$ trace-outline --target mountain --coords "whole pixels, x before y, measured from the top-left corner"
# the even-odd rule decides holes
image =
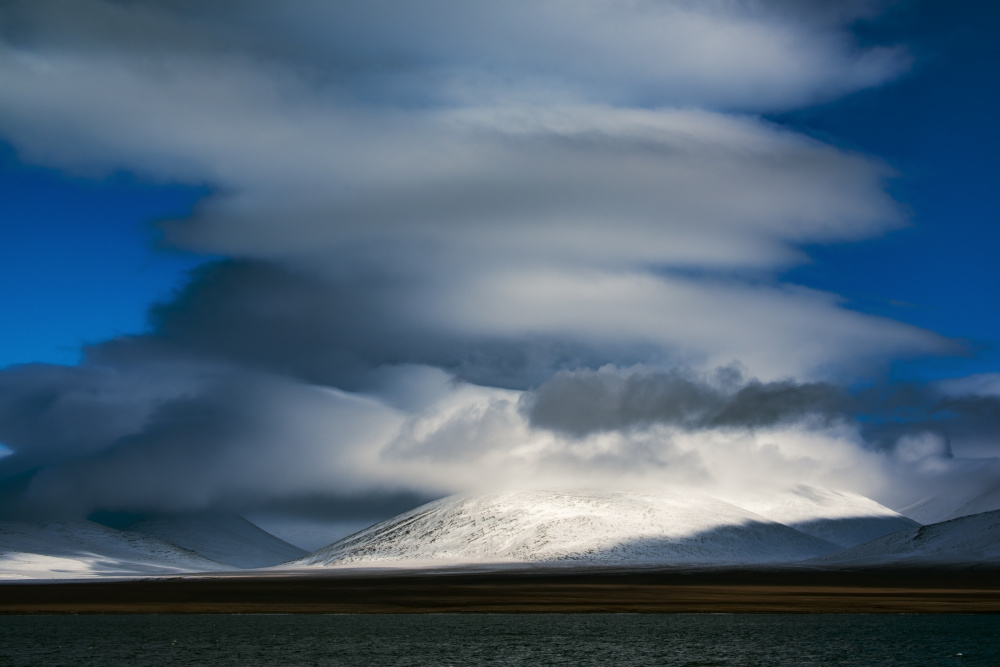
[[[830,556],[813,559],[809,564],[861,566],[884,565],[942,565],[1000,563],[1000,510],[997,510],[905,530],[888,535]]]
[[[898,511],[903,514],[923,524],[937,523],[961,517],[1000,509],[1000,488],[996,481],[1000,476],[1000,458],[980,459],[955,459],[949,460],[948,467],[953,479],[962,479],[961,483],[940,490]]]
[[[955,510],[949,515],[949,519],[998,510],[1000,510],[1000,488],[993,488],[969,500]]]
[[[851,493],[802,485],[783,491],[741,498],[737,504],[743,508],[844,548],[848,548],[897,531],[920,526],[919,523],[888,508],[867,497]]]
[[[953,517],[949,516],[960,506],[969,500],[968,497],[957,501],[951,496],[933,495],[900,509],[900,513],[924,525],[937,523]]]
[[[954,491],[946,495],[936,495],[928,497],[901,510],[902,513],[924,524],[938,523],[943,521],[1000,509],[1000,488],[990,488],[984,491],[971,484],[969,489]]]
[[[164,574],[198,571],[217,571],[231,568],[195,553],[144,535],[119,531],[90,521],[81,520],[44,523],[32,523],[0,521],[0,579],[75,578],[83,577]]]
[[[432,502],[343,539],[289,565],[412,566],[424,564],[519,563],[604,564],[669,564],[702,565],[790,562],[836,552],[839,547],[723,501],[697,493],[579,492],[573,493],[537,491],[471,497],[455,496]]]
[[[205,513],[144,519],[127,526],[125,532],[148,536],[189,550],[214,561],[237,568],[256,568],[272,566],[299,558],[307,554],[305,550],[296,547],[268,533],[249,521],[235,514]]]

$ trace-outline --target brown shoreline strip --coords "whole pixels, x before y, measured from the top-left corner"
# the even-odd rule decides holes
[[[779,572],[773,571],[600,573],[596,574],[489,574],[346,576],[341,575],[182,577],[107,582],[37,583],[0,584],[0,614],[75,613],[582,613],[611,612],[666,613],[1000,613],[1000,574],[993,570],[884,570],[860,572]]]

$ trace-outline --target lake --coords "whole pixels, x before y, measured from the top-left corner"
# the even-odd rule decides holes
[[[706,614],[638,615],[624,614],[431,614],[423,615],[85,615],[0,616],[0,665],[235,665],[244,666],[315,665],[441,666],[450,665],[691,665],[1000,665],[1000,615],[836,615]]]

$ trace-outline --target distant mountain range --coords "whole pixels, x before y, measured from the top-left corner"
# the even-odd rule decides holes
[[[232,569],[192,551],[144,535],[117,530],[86,520],[40,523],[0,522],[0,579],[68,579],[98,576],[173,574],[195,571],[208,572]]]
[[[125,576],[198,572],[213,572],[272,566],[306,555],[305,551],[280,540],[237,515],[214,513],[143,519],[121,529],[115,529],[87,520],[65,521],[44,523],[0,522],[0,579],[65,579],[100,576]]]
[[[147,518],[117,529],[84,520],[47,523],[0,522],[0,579],[59,579],[230,571],[251,568],[409,568],[467,566],[491,567],[547,565],[557,567],[592,566],[632,567],[665,566],[735,567],[779,564],[831,568],[908,564],[951,565],[1000,563],[1000,510],[924,526],[861,495],[803,486],[774,494],[724,499],[699,493],[616,491],[536,491],[444,498],[384,521],[309,554],[277,538],[237,515],[217,513]],[[989,506],[992,498],[964,499],[962,507]]]

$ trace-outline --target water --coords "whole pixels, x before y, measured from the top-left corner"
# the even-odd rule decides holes
[[[480,665],[692,665],[1000,665],[1000,617],[941,615],[548,615],[212,615],[0,616],[0,665],[228,665],[277,667],[283,665],[473,666]]]

